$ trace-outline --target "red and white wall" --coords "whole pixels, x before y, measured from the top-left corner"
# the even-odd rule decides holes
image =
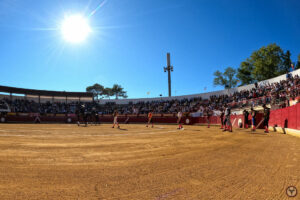
[[[37,113],[8,113],[5,117],[3,116],[0,122],[13,122],[11,123],[17,122],[34,123],[38,116],[40,123],[75,123],[77,120],[77,116],[74,114],[56,114],[58,115],[50,114],[42,115],[42,116]],[[147,123],[147,115],[122,115],[117,118],[120,123],[128,122],[129,123]],[[162,115],[155,114],[153,118],[154,123],[169,124],[177,124],[177,118],[175,114],[168,114]],[[191,125],[195,124],[200,125],[207,125],[207,121],[206,117],[183,117],[181,121],[185,124]],[[231,121],[234,127],[239,127],[239,123],[244,123],[244,119],[243,115],[231,115]],[[106,123],[112,123],[114,118],[110,115],[100,115],[100,121]],[[212,116],[210,119],[210,125],[221,125],[220,116]],[[262,118],[262,114],[258,114],[256,120],[258,124]],[[249,122],[250,124],[250,119]]]

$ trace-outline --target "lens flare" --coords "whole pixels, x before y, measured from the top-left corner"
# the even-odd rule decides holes
[[[89,15],[88,17],[90,17],[96,13],[100,8],[106,4],[107,0],[105,0],[97,6]]]

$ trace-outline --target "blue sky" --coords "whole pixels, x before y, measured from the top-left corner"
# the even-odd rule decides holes
[[[250,56],[251,52],[271,43],[277,43],[285,50],[291,50],[293,62],[297,60],[297,56],[300,52],[300,0],[143,0],[108,0],[89,20],[93,30],[85,42],[80,44],[71,44],[64,41],[58,28],[65,14],[80,13],[88,15],[104,0],[40,0],[0,0],[0,49],[1,85],[38,89],[74,91],[85,91],[86,87],[97,82],[105,86],[110,87],[115,83],[121,84],[128,93],[129,98],[146,97],[154,97],[160,94],[168,96],[167,73],[163,73],[163,68],[166,64],[166,53],[171,52],[171,64],[175,67],[172,76],[172,95],[182,95],[199,93],[222,89],[213,85],[213,72],[229,66],[237,68],[242,60]]]

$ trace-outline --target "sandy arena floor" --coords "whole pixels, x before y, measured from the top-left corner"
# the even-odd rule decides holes
[[[110,199],[131,200],[136,199],[149,200],[186,199],[190,200],[225,199],[243,199],[260,200],[289,199],[286,194],[286,188],[291,185],[298,187],[298,194],[295,199],[300,199],[300,138],[277,133],[265,134],[260,130],[253,134],[248,130],[234,130],[234,133],[222,133],[220,129],[215,127],[209,129],[198,126],[186,126],[184,131],[176,130],[177,126],[171,125],[158,125],[154,128],[147,128],[143,125],[122,125],[122,130],[112,129],[110,125],[91,126],[86,128],[63,124],[54,125],[16,124],[0,124],[0,199],[38,199],[90,199]]]

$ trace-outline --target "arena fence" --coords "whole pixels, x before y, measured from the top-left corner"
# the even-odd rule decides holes
[[[271,111],[269,125],[272,127],[278,127],[285,128],[296,129],[300,130],[300,104],[297,104],[292,106],[284,108]]]
[[[38,113],[7,113],[7,115],[1,116],[1,122],[24,123],[73,123],[77,122],[77,116],[74,114],[49,114],[41,115]],[[120,115],[117,120],[121,123],[146,123],[148,120],[146,115]],[[169,124],[177,124],[177,118],[175,114],[155,114],[153,118],[154,123]],[[190,125],[196,124],[201,125],[207,125],[207,121],[206,117],[191,117],[187,115],[182,118],[182,123]],[[234,127],[242,127],[244,123],[244,119],[243,115],[231,115],[231,121]],[[105,123],[112,123],[114,118],[110,115],[102,115],[98,118],[100,118],[100,122]],[[210,125],[220,125],[221,121],[219,116],[212,116],[210,119]],[[261,121],[263,115],[259,113],[256,117],[257,124]],[[79,121],[83,121],[82,117]],[[88,120],[93,122],[93,119]],[[250,120],[249,121],[249,125],[251,125]],[[262,126],[258,127],[262,129]],[[249,120],[251,117],[249,115]]]

